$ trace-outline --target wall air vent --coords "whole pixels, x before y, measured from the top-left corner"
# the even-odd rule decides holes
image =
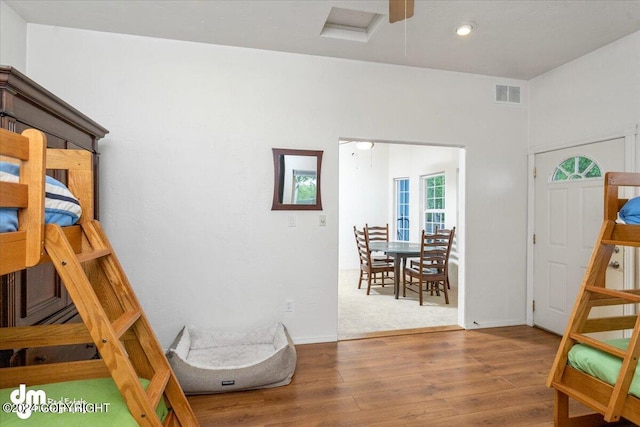
[[[521,104],[521,88],[518,86],[496,85],[495,96],[495,101],[502,103]]]

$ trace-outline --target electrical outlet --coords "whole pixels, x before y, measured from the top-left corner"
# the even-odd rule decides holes
[[[292,299],[289,299],[285,300],[285,312],[294,312],[294,300]]]

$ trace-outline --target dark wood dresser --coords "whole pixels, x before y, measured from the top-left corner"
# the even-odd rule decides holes
[[[12,67],[0,66],[0,127],[16,132],[21,132],[28,127],[42,130],[47,135],[47,146],[53,148],[90,150],[93,154],[93,162],[95,181],[95,216],[98,217],[98,167],[99,163],[98,140],[104,137],[109,131]],[[48,324],[80,321],[78,314],[65,289],[51,264],[46,264],[10,274],[1,277],[0,300],[0,327],[27,326],[38,324]],[[60,361],[88,359],[96,355],[95,348],[85,345],[33,349],[17,349],[0,353],[0,366],[16,366]],[[61,181],[66,183],[66,175],[52,175]]]

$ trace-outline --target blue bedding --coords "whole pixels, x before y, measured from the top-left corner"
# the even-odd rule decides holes
[[[627,224],[640,224],[640,197],[636,197],[627,201],[620,211],[619,214],[620,218]]]
[[[82,212],[79,202],[63,183],[51,177],[46,176],[45,183],[45,223],[52,223],[64,226],[74,225],[78,220]],[[18,227],[18,209],[14,208],[0,208],[0,232],[10,232],[17,231]],[[8,162],[0,162],[0,180],[11,182],[18,182],[19,178],[19,166]]]

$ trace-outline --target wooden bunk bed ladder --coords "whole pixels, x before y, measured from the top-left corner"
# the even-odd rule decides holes
[[[98,351],[126,402],[132,415],[140,426],[155,426],[168,425],[197,426],[198,422],[159,344],[124,272],[99,222],[94,220],[81,224],[84,239],[82,253],[76,253],[59,225],[46,225],[45,248],[85,324]],[[156,415],[155,408],[163,396],[171,411],[163,424]],[[139,377],[148,378],[150,382],[145,391],[139,381]]]

